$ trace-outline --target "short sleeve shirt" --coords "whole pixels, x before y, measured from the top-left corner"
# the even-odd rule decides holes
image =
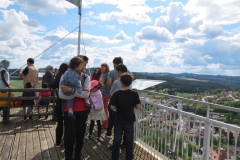
[[[115,69],[113,70],[111,70],[108,75],[109,76],[107,77],[112,79],[112,83],[118,78],[117,74],[117,70]],[[126,71],[131,74],[133,74],[128,70]]]
[[[28,67],[27,67],[21,72],[25,75],[29,74],[28,73]]]
[[[113,95],[110,102],[111,105],[116,106],[116,110],[117,108],[115,123],[121,124],[125,124],[124,125],[133,123],[135,121],[135,117],[134,110],[133,110],[137,104],[141,103],[140,102],[139,96],[137,92],[130,90],[118,90],[120,91],[116,91]]]
[[[111,78],[113,83],[117,78],[117,70],[115,69],[113,70],[111,70],[108,75],[108,78]]]

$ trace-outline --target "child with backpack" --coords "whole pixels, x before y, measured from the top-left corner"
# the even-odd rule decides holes
[[[22,105],[28,105],[28,107],[29,107],[27,111],[26,112],[26,107],[23,107],[24,116],[24,120],[28,119],[27,118],[26,114],[32,114],[33,112],[33,106],[35,105],[34,100],[23,100],[22,103]],[[28,91],[24,91],[22,95],[22,97],[36,97],[36,93],[34,92]],[[26,88],[32,88],[32,84],[31,82],[27,82],[26,84]],[[32,116],[29,116],[29,120],[33,119],[32,118]]]
[[[100,141],[101,131],[101,121],[103,121],[107,119],[104,109],[104,105],[102,100],[102,96],[101,92],[99,88],[104,85],[95,80],[93,80],[91,81],[90,96],[90,100],[93,106],[90,113],[91,125],[90,123],[89,133],[87,137],[85,138],[90,139],[91,137],[94,126],[95,120],[97,123],[98,129],[98,133],[96,138],[95,141],[95,142],[99,142]]]
[[[36,104],[38,111],[38,115],[39,113],[39,105],[48,105],[50,104],[51,100],[42,100],[42,97],[51,97],[51,92],[39,92],[38,99],[36,103]],[[42,86],[42,88],[48,88],[48,84],[47,83],[43,83]],[[46,113],[48,113],[48,106],[46,108]],[[48,117],[48,115],[45,115],[45,119],[49,118]],[[38,118],[39,119],[42,117],[39,115]]]

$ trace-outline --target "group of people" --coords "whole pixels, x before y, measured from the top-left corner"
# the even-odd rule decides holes
[[[101,129],[107,129],[106,138],[112,138],[112,130],[114,126],[114,137],[112,151],[112,160],[119,160],[119,152],[121,144],[126,147],[126,159],[128,160],[133,159],[133,146],[134,124],[135,119],[134,108],[140,109],[140,100],[137,92],[131,90],[131,87],[133,76],[124,64],[121,57],[115,57],[113,60],[114,69],[110,71],[108,63],[102,63],[100,67],[95,68],[94,72],[90,78],[86,73],[86,65],[89,59],[87,56],[79,55],[72,58],[69,63],[62,63],[60,66],[57,74],[55,74],[52,66],[47,66],[42,86],[46,86],[54,89],[58,89],[55,112],[57,116],[56,139],[55,147],[59,147],[64,144],[66,160],[76,160],[81,159],[81,150],[83,146],[83,142],[84,138],[89,139],[93,138],[92,131],[96,122],[98,128],[97,135],[94,140],[97,142],[101,141]],[[36,88],[38,83],[38,74],[37,70],[34,66],[34,60],[30,58],[27,61],[28,65],[24,70],[20,70],[19,76],[23,76],[24,78],[23,82],[25,88],[29,88],[31,83],[31,88]],[[84,137],[86,129],[88,117],[90,117],[90,125],[87,137]],[[7,84],[5,88],[10,87],[9,82],[9,75],[5,76],[7,70],[5,66],[5,71],[1,79],[8,78]],[[41,98],[39,98],[36,103],[37,106],[41,102]],[[39,93],[39,97],[43,97],[44,93]],[[2,76],[1,68],[3,68],[0,62],[0,71]],[[28,110],[32,113],[32,108]]]

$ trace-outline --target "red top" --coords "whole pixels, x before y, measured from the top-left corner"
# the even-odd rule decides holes
[[[74,101],[73,108],[73,112],[84,111],[89,110],[89,109],[85,107],[85,99],[81,98],[75,98]],[[64,112],[68,112],[67,102],[65,105]]]
[[[51,96],[51,92],[39,92],[39,95],[37,96],[42,97],[42,95],[49,96],[50,97]]]
[[[90,79],[90,81],[95,80],[99,81],[99,80],[101,76],[97,77],[98,78],[91,76]]]

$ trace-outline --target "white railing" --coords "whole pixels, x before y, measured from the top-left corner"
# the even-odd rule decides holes
[[[191,160],[196,159],[207,160],[211,159],[216,160],[220,159],[229,160],[236,160],[240,159],[238,156],[238,151],[240,151],[240,142],[238,142],[238,138],[240,130],[240,127],[236,125],[226,123],[216,120],[210,118],[210,111],[214,108],[218,108],[226,111],[227,114],[230,111],[240,113],[240,109],[226,106],[188,99],[149,91],[138,91],[141,98],[141,110],[135,112],[136,116],[135,135],[135,143],[156,159],[176,159]],[[201,105],[207,109],[207,113],[206,117],[200,116],[193,113],[182,111],[182,105],[187,102],[197,106]],[[161,98],[158,102],[149,98],[149,96],[157,96]]]

